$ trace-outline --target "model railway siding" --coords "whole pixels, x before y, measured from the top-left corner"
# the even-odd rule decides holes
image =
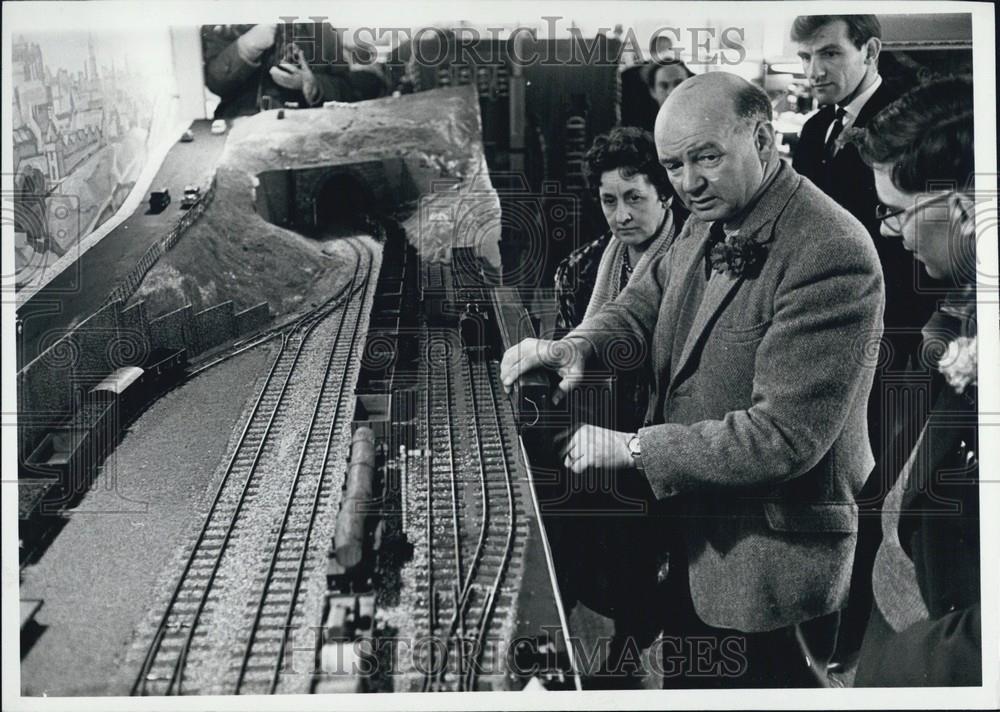
[[[281,348],[227,465],[225,475],[200,529],[179,563],[175,582],[149,628],[136,644],[137,667],[132,694],[166,694],[260,692],[278,692],[279,683],[297,683],[278,676],[288,630],[309,628],[304,602],[312,593],[328,545],[327,532],[317,533],[315,522],[331,523],[343,473],[343,430],[349,425],[359,347],[370,300],[376,257],[365,248],[358,251],[354,282],[346,299],[335,299],[300,320],[281,336]]]
[[[423,262],[420,266],[420,311],[407,310],[401,315],[415,339],[418,356],[411,365],[405,359],[382,385],[388,399],[417,399],[410,415],[406,408],[389,407],[392,434],[404,433],[412,424],[415,449],[407,451],[408,486],[403,494],[407,512],[406,536],[414,547],[414,558],[404,566],[401,609],[406,611],[406,621],[389,611],[383,615],[398,623],[400,638],[412,640],[412,655],[398,657],[393,688],[399,691],[447,691],[501,689],[518,686],[508,671],[508,647],[517,624],[517,608],[527,543],[536,533],[529,518],[530,495],[511,408],[498,382],[499,336],[492,298],[496,278],[470,250],[454,250],[452,264]]]
[[[414,635],[436,642],[422,646],[424,654],[414,667],[413,690],[446,691],[504,688],[506,650],[515,612],[513,604],[517,593],[528,526],[524,475],[509,441],[516,438],[513,422],[496,380],[497,363],[474,360],[460,347],[459,334],[454,331],[426,336],[431,345],[448,344],[440,359],[430,358],[422,376],[427,384],[422,397],[427,425],[417,434],[424,446],[423,479],[410,494],[411,503],[423,502],[410,516],[423,526],[423,560],[428,563],[414,581]]]

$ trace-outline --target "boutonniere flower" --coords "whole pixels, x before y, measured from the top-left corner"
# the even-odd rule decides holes
[[[717,272],[729,272],[735,276],[748,275],[758,269],[763,261],[766,251],[765,246],[750,237],[741,237],[738,233],[731,236],[725,236],[720,240],[712,242],[709,247],[708,257],[711,268]]]
[[[962,336],[950,342],[947,349],[939,360],[938,368],[945,377],[949,385],[953,387],[957,393],[962,394],[968,386],[977,384],[977,369],[978,365],[977,352],[977,336],[968,337]]]

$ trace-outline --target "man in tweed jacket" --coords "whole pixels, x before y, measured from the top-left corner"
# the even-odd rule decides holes
[[[541,366],[558,369],[563,392],[580,385],[587,362],[614,351],[609,345],[620,339],[636,339],[645,347],[656,377],[645,425],[636,433],[621,433],[580,425],[566,448],[565,465],[575,472],[612,467],[623,477],[644,476],[658,500],[669,502],[685,541],[671,561],[672,578],[683,581],[681,596],[662,613],[685,635],[737,635],[735,664],[719,666],[712,683],[692,672],[697,684],[751,686],[809,684],[805,663],[795,642],[795,627],[836,613],[846,601],[857,527],[857,508],[852,499],[873,467],[866,425],[866,406],[875,366],[870,348],[880,337],[884,294],[877,254],[862,224],[777,157],[769,102],[760,90],[732,74],[712,73],[690,78],[673,93],[659,114],[655,133],[658,152],[674,186],[693,214],[673,247],[641,278],[630,284],[616,300],[559,342],[525,341],[505,353],[500,373],[508,386],[523,372]]]

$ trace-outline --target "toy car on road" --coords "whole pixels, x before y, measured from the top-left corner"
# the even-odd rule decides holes
[[[165,209],[171,201],[171,197],[168,188],[164,187],[160,190],[150,192],[149,204],[150,212],[154,213],[158,213]]]
[[[181,203],[181,208],[189,208],[196,204],[201,197],[200,188],[201,187],[189,185],[185,187]]]
[[[225,119],[218,119],[212,122],[211,129],[211,134],[224,134],[227,129],[227,124]]]

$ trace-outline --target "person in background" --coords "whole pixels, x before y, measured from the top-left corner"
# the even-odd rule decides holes
[[[858,499],[861,509],[859,539],[850,600],[842,624],[832,670],[849,666],[858,648],[871,602],[868,573],[879,539],[878,513],[882,498],[891,486],[897,470],[883,467],[885,453],[892,452],[901,420],[900,414],[889,409],[899,400],[885,395],[886,387],[897,387],[916,359],[920,343],[919,329],[933,309],[933,296],[917,290],[914,277],[916,266],[911,256],[898,243],[879,238],[880,223],[874,211],[878,202],[871,168],[861,158],[855,145],[845,139],[852,129],[863,129],[872,118],[895,98],[878,72],[882,30],[876,15],[806,15],[795,18],[790,32],[812,93],[821,109],[804,124],[793,155],[793,166],[864,224],[876,248],[883,273],[886,296],[882,356],[868,403],[868,428],[876,465]]]
[[[660,162],[691,215],[671,247],[617,297],[558,342],[530,339],[508,349],[501,362],[501,382],[510,389],[521,374],[540,367],[556,370],[567,393],[585,384],[586,371],[609,356],[609,345],[627,336],[636,339],[652,365],[653,384],[643,428],[622,432],[579,423],[564,451],[564,465],[579,476],[611,470],[620,481],[645,483],[661,504],[669,504],[683,540],[671,553],[665,592],[649,615],[659,615],[664,625],[666,686],[788,687],[817,685],[796,640],[799,633],[834,630],[846,599],[858,525],[854,497],[873,466],[864,416],[875,364],[858,357],[856,344],[879,332],[884,298],[882,277],[874,247],[862,224],[778,157],[769,98],[759,87],[726,72],[711,72],[688,79],[669,96],[656,121],[655,140]]]
[[[556,325],[564,331],[569,331],[620,293],[632,275],[645,269],[651,261],[664,252],[681,229],[689,213],[680,201],[676,199],[664,168],[659,164],[652,135],[636,127],[618,127],[596,139],[584,158],[584,173],[589,187],[599,201],[610,230],[599,238],[576,249],[557,267],[555,285],[559,310]]]
[[[329,23],[301,23],[203,26],[201,30],[206,87],[221,98],[214,115],[218,119],[254,114],[262,110],[284,107],[286,103],[295,103],[301,108],[318,106],[327,101],[353,101],[359,98],[351,85],[349,69],[340,39]]]
[[[576,249],[556,267],[555,287],[558,306],[557,331],[564,334],[614,300],[632,279],[638,278],[668,250],[689,213],[676,197],[663,166],[659,163],[652,135],[636,127],[618,127],[596,138],[584,158],[584,175],[607,220],[608,233]],[[547,527],[554,538],[561,562],[573,561],[572,570],[562,570],[563,587],[593,609],[615,619],[616,645],[624,645],[627,635],[648,643],[653,632],[642,602],[653,598],[660,553],[648,517],[629,508],[646,497],[644,491],[624,491],[628,502],[617,502],[613,493],[576,491],[561,505],[563,511],[573,510],[576,515],[557,517]],[[615,368],[603,403],[585,415],[591,424],[626,430],[638,428],[646,408],[650,378],[647,359],[634,359]],[[610,670],[604,682],[610,682],[618,671]],[[613,684],[624,685],[621,674]],[[611,660],[620,652],[612,649]],[[559,499],[565,490],[552,498]]]
[[[977,416],[977,346],[975,308],[976,249],[974,224],[973,85],[970,77],[941,78],[911,90],[875,116],[859,139],[861,156],[873,167],[883,239],[901,244],[931,276],[950,286],[952,290],[923,328],[924,353],[930,362],[930,414],[913,413],[920,420],[916,440],[895,463],[901,471],[882,507],[882,539],[870,574],[874,601],[863,640],[855,680],[855,686],[978,686],[982,681]]]
[[[620,73],[620,126],[635,126],[652,132],[661,102],[650,93],[654,80],[650,73],[655,73],[659,67],[679,63],[679,58],[673,47],[673,40],[668,33],[658,33],[651,37],[646,60],[627,67]]]
[[[680,60],[656,62],[645,68],[647,82],[651,96],[658,106],[662,106],[672,91],[684,81],[695,74]]]

